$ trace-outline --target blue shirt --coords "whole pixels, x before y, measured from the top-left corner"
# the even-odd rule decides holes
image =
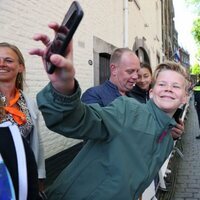
[[[92,87],[85,91],[83,94],[81,99],[82,101],[83,102],[87,104],[97,103],[102,107],[106,106],[109,104],[118,97],[122,96],[119,92],[119,91],[116,85],[115,85],[111,82],[108,80],[102,84],[98,86]]]

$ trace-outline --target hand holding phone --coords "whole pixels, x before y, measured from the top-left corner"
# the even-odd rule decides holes
[[[62,23],[58,31],[55,36],[54,40],[53,41],[49,47],[47,52],[45,60],[46,62],[46,69],[47,73],[52,74],[55,70],[56,66],[52,64],[50,60],[50,56],[53,54],[59,54],[63,56],[65,55],[65,53],[66,49],[74,34],[84,14],[82,9],[77,1],[73,1],[69,9],[66,14]]]

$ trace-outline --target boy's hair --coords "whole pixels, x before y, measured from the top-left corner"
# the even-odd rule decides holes
[[[187,92],[188,90],[188,85],[189,87],[188,80],[188,75],[185,69],[181,64],[171,61],[166,61],[164,62],[159,64],[156,68],[153,75],[153,79],[152,81],[153,85],[154,85],[158,76],[161,71],[168,70],[174,71],[182,75],[185,79],[185,88]]]

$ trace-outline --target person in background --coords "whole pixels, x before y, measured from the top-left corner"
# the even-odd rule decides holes
[[[198,120],[199,128],[200,126],[200,77],[199,75],[199,79],[193,88],[194,94],[195,107],[197,112]],[[196,139],[200,139],[200,133],[197,137],[196,135]]]
[[[150,65],[146,63],[141,63],[140,66],[141,67],[138,73],[138,78],[135,85],[132,89],[125,94],[129,97],[131,97],[137,100],[142,103],[146,103],[149,99],[149,92],[151,88],[152,78],[152,69]]]
[[[134,52],[127,48],[116,48],[113,52],[110,59],[110,76],[109,80],[107,80],[102,84],[98,86],[92,87],[85,91],[82,96],[81,100],[85,103],[89,104],[93,103],[97,103],[101,106],[106,106],[118,97],[125,95],[127,91],[131,90],[134,84],[135,84],[138,77],[138,72],[140,68],[140,63],[138,58],[135,54]]]
[[[48,193],[50,199],[85,199],[108,200],[112,199],[119,200],[124,199],[129,200],[138,199],[139,196],[152,181],[167,157],[168,157],[173,147],[173,140],[170,133],[172,127],[176,125],[175,121],[172,117],[178,107],[182,104],[186,102],[187,96],[186,92],[188,85],[185,70],[179,64],[172,62],[161,63],[156,69],[153,81],[153,87],[150,93],[150,99],[146,104],[142,104],[131,98],[124,96],[118,98],[106,107],[102,107],[97,104],[87,105],[80,100],[81,91],[78,82],[75,78],[75,70],[73,66],[72,55],[72,44],[71,42],[66,50],[66,58],[60,55],[52,54],[50,60],[53,64],[57,66],[56,71],[51,75],[49,75],[50,83],[38,93],[37,100],[39,108],[42,112],[47,127],[52,130],[67,137],[88,139],[87,143],[80,152],[70,164],[57,178]],[[34,36],[34,40],[40,41],[47,47],[43,49],[36,48],[30,51],[30,55],[38,55],[44,60],[50,39],[46,34],[38,34]],[[55,31],[59,29],[59,24],[52,23],[48,26]],[[62,72],[63,68],[67,72],[64,78]]]
[[[0,97],[3,104],[2,109],[4,113],[1,118],[1,123],[10,122],[13,124],[17,125],[21,134],[25,140],[29,145],[34,154],[37,165],[38,171],[39,188],[42,193],[44,190],[44,180],[46,176],[44,159],[43,152],[43,148],[40,140],[39,123],[39,111],[35,102],[30,99],[23,91],[24,76],[25,68],[25,62],[22,54],[18,48],[14,45],[4,42],[0,43]]]

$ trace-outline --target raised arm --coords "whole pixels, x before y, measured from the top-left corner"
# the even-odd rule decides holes
[[[66,56],[64,57],[57,54],[53,54],[50,56],[50,60],[53,64],[57,66],[57,67],[54,73],[50,75],[49,73],[48,76],[51,82],[53,87],[60,93],[62,94],[69,95],[73,93],[74,92],[75,82],[74,78],[75,74],[75,70],[73,64],[73,50],[72,41],[71,41],[66,50]],[[45,59],[48,48],[51,43],[50,39],[47,35],[43,34],[35,34],[33,38],[36,41],[40,41],[46,46],[42,49],[38,48],[30,50],[29,54],[39,56],[43,59],[44,66],[46,69]],[[59,26],[58,24],[53,22],[48,24],[49,28],[51,28],[55,33],[59,30]]]
[[[114,120],[119,120],[114,118],[114,116],[119,116],[118,111],[115,107],[111,108],[112,112],[109,110],[104,112],[101,107],[97,104],[96,107],[91,107],[84,104],[80,101],[81,90],[78,83],[75,79],[75,70],[73,64],[72,55],[73,51],[71,42],[66,50],[66,56],[61,56],[53,53],[50,57],[50,61],[57,67],[53,74],[47,74],[51,83],[46,85],[37,95],[37,100],[38,106],[41,111],[47,127],[51,130],[60,134],[66,137],[81,139],[85,139],[104,140],[109,139],[121,128],[112,125],[112,120],[108,120],[108,116]],[[33,49],[29,52],[32,55],[36,55],[42,58],[45,68],[45,57],[46,57],[49,45],[51,44],[50,39],[47,35],[43,34],[36,34],[33,39],[36,41],[39,41],[43,43],[45,47],[43,49],[39,48]],[[55,23],[50,23],[49,27],[56,32],[58,31],[59,25]],[[118,122],[117,125],[118,125],[122,122]],[[112,131],[108,130],[112,128]]]

